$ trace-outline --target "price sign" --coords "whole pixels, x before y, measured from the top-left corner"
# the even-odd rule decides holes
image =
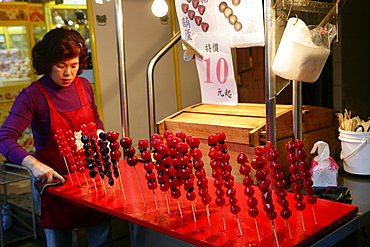
[[[214,35],[194,35],[193,39],[194,45],[203,55],[203,59],[196,57],[196,62],[201,89],[202,103],[230,105],[236,106],[238,102],[238,98],[233,66],[229,42],[228,35],[212,34]]]

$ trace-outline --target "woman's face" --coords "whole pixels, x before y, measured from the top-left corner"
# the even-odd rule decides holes
[[[66,87],[70,85],[74,80],[77,74],[79,67],[79,57],[77,56],[74,58],[62,61],[52,66],[51,72],[50,75],[53,81],[58,85],[62,87]]]

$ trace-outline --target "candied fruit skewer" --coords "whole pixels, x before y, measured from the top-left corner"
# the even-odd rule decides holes
[[[306,231],[304,219],[302,211],[306,208],[306,204],[303,200],[303,196],[301,192],[302,186],[300,182],[301,178],[299,174],[299,166],[297,163],[297,158],[295,150],[296,150],[295,144],[293,142],[289,141],[284,148],[288,151],[287,160],[290,163],[289,168],[290,173],[291,171],[291,175],[290,179],[291,183],[290,187],[293,192],[294,190],[294,200],[296,201],[295,206],[295,210],[299,211],[302,225],[302,228],[304,232]]]
[[[68,163],[66,158],[67,154],[69,154],[73,157],[71,154],[71,150],[66,140],[66,138],[62,129],[57,129],[55,134],[54,137],[57,143],[59,151],[59,153],[63,158],[64,162],[66,166],[67,171],[69,175],[72,185],[74,184],[72,178]]]
[[[210,202],[211,203],[212,199],[209,194],[208,191],[208,180],[206,176],[206,172],[204,168],[204,163],[202,159],[203,155],[200,149],[199,150],[200,141],[198,138],[192,135],[190,135],[186,137],[186,142],[189,146],[190,148],[190,152],[189,152],[193,159],[193,166],[195,170],[195,177],[198,179],[197,184],[199,190],[198,195],[202,197],[201,202],[205,205],[208,223],[209,226],[211,226],[209,207]]]
[[[257,220],[256,217],[258,216],[259,212],[258,207],[257,209],[258,201],[254,196],[255,192],[255,191],[253,187],[254,181],[254,179],[250,176],[251,168],[247,163],[249,163],[248,158],[246,154],[241,152],[237,157],[237,163],[241,165],[240,166],[239,170],[240,174],[244,175],[243,184],[245,187],[244,194],[248,197],[247,201],[248,209],[248,215],[254,219],[255,224],[258,238],[259,242],[261,242],[261,238]]]
[[[220,168],[220,161],[217,159],[218,155],[219,147],[217,146],[218,142],[218,137],[216,134],[212,134],[210,135],[209,135],[207,140],[208,144],[210,147],[208,154],[208,155],[210,159],[210,165],[212,169],[212,177],[214,178],[214,182],[213,184],[216,189],[215,193],[216,195],[215,204],[221,209],[223,224],[223,228],[225,232],[227,230],[226,226],[226,222],[224,214],[223,208],[226,203],[226,201],[224,197],[225,193],[223,189],[224,182],[222,178],[222,171]]]
[[[138,159],[136,155],[135,156],[136,151],[134,147],[132,145],[132,139],[129,137],[122,137],[119,142],[121,146],[123,149],[123,154],[127,164],[128,165],[131,167],[133,167],[141,195],[144,205],[145,208],[147,206],[145,198],[143,191],[138,174],[136,168],[137,162],[138,164]]]
[[[299,162],[300,173],[303,180],[303,184],[305,188],[306,195],[306,199],[307,203],[311,205],[311,207],[315,224],[317,225],[317,220],[314,205],[317,201],[317,199],[315,195],[314,194],[314,190],[312,187],[313,184],[312,175],[308,168],[308,164],[306,160],[307,156],[306,152],[302,149],[306,146],[305,145],[301,140],[297,139],[295,140],[296,154],[297,158]]]
[[[151,156],[151,152],[148,150],[149,146],[149,141],[145,139],[142,139],[138,141],[138,145],[140,153],[141,160],[138,162],[142,162],[145,170],[146,171],[145,178],[147,180],[147,184],[148,188],[152,191],[155,204],[156,210],[158,210],[158,205],[155,190],[158,187],[155,174],[153,171],[154,167]]]
[[[261,193],[261,197],[263,201],[264,210],[268,219],[270,220],[271,225],[275,238],[277,246],[279,246],[279,241],[277,236],[276,229],[274,221],[277,217],[277,213],[276,213],[274,204],[272,198],[271,184],[271,180],[267,177],[269,173],[269,169],[267,166],[267,160],[264,156],[266,155],[266,149],[260,146],[255,148],[255,153],[256,157],[252,160],[251,165],[256,171],[255,176],[258,182],[257,186]]]
[[[94,159],[92,155],[91,145],[90,140],[88,128],[86,124],[83,124],[81,127],[81,132],[82,130],[81,137],[81,141],[83,144],[84,153],[86,158],[85,157],[86,164],[87,162],[87,167],[89,170],[89,176],[93,182],[95,190],[96,193],[98,191],[97,188],[95,180],[95,178],[98,172],[95,170],[96,166]]]
[[[168,193],[169,187],[167,182],[168,178],[167,179],[164,173],[164,167],[161,162],[162,156],[158,151],[159,146],[163,144],[163,138],[161,135],[157,134],[153,134],[151,137],[151,141],[153,157],[155,161],[154,165],[157,172],[157,179],[159,186],[160,190],[164,193],[166,201],[166,203],[168,214],[170,214],[169,198]]]
[[[292,233],[289,220],[293,212],[289,208],[289,201],[286,199],[287,193],[285,189],[286,183],[284,179],[284,173],[280,171],[282,165],[277,161],[279,158],[279,153],[275,149],[274,145],[270,142],[267,142],[266,147],[266,158],[269,164],[270,175],[272,179],[272,183],[275,188],[275,194],[277,197],[276,201],[282,208],[279,215],[283,218],[285,223],[288,228],[290,239],[292,239]]]
[[[241,236],[243,236],[242,228],[241,228],[239,219],[238,214],[241,210],[240,206],[238,204],[238,200],[236,197],[236,191],[234,187],[234,175],[233,177],[231,173],[232,171],[232,167],[229,163],[230,159],[230,155],[228,153],[227,146],[225,142],[226,136],[226,135],[223,131],[219,131],[215,133],[218,138],[218,147],[219,145],[218,159],[220,162],[220,167],[222,171],[222,178],[224,181],[224,186],[226,189],[226,195],[229,199],[230,208],[230,212],[235,215],[239,230]]]

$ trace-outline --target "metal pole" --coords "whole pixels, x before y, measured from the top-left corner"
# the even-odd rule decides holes
[[[129,131],[128,110],[127,89],[126,74],[125,65],[126,65],[125,61],[124,46],[124,35],[123,28],[124,30],[123,19],[123,8],[122,4],[123,0],[115,0],[116,23],[117,47],[118,51],[118,55],[119,77],[120,95],[121,113],[122,136],[129,136]]]
[[[155,132],[156,134],[156,128],[155,109],[155,105],[154,84],[154,69],[157,62],[181,39],[181,33],[179,30],[161,50],[157,52],[154,56],[150,61],[147,68],[147,78],[148,96],[148,100],[149,122],[149,130],[150,138]]]
[[[293,100],[292,98],[293,104],[293,108],[292,112],[293,120],[293,140],[299,139],[302,140],[302,83],[298,81],[293,80],[292,84],[293,90]]]
[[[264,0],[264,5],[265,27],[265,93],[266,115],[266,141],[270,141],[274,145],[276,145],[276,105],[275,90],[276,92],[275,85],[275,78],[272,73],[271,68],[271,60],[273,49],[273,43],[271,42],[273,39],[273,35],[270,35],[272,15],[271,17],[272,5],[272,0]]]

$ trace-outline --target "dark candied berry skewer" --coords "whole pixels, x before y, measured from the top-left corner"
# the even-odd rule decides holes
[[[219,151],[219,146],[217,146],[218,142],[218,136],[215,134],[210,134],[207,139],[208,145],[210,148],[208,154],[209,159],[210,157],[210,164],[212,171],[212,177],[214,178],[214,182],[213,184],[216,189],[215,193],[216,195],[215,203],[218,207],[222,208],[221,209],[223,224],[224,231],[226,231],[226,222],[225,220],[223,208],[226,203],[226,201],[224,197],[225,193],[224,189],[223,188],[224,182],[222,178],[222,169],[221,171],[220,166],[221,160],[220,162],[219,158],[223,159],[223,155],[220,156],[218,155]]]
[[[149,146],[149,141],[145,139],[142,139],[138,141],[138,145],[140,153],[141,160],[139,160],[140,163],[141,161],[146,172],[145,177],[146,181],[147,179],[147,184],[148,188],[152,191],[156,208],[157,211],[158,209],[158,205],[155,193],[155,189],[157,189],[158,185],[157,186],[156,176],[154,172],[153,173],[154,166],[152,161],[151,154],[150,150],[148,150]]]
[[[256,217],[258,216],[259,212],[258,207],[257,209],[258,201],[254,196],[255,192],[253,185],[254,183],[254,179],[250,176],[251,168],[247,163],[249,163],[248,158],[246,154],[241,152],[237,157],[237,163],[241,165],[240,166],[239,170],[240,174],[244,175],[243,184],[245,187],[244,194],[248,197],[247,201],[248,211],[248,215],[254,219],[255,224],[258,238],[259,242],[261,242],[261,239],[258,224]]]
[[[317,199],[315,195],[314,194],[314,190],[312,187],[313,183],[312,176],[311,172],[308,170],[308,166],[309,166],[306,160],[307,156],[306,152],[302,149],[306,146],[305,145],[301,140],[297,139],[295,141],[296,152],[296,156],[299,161],[300,174],[302,179],[303,179],[303,183],[307,197],[306,198],[307,203],[311,205],[315,224],[317,225],[317,223],[316,214],[314,209],[314,205],[317,201]]]
[[[275,206],[273,202],[272,196],[271,185],[271,180],[267,177],[269,173],[269,169],[267,166],[267,159],[264,157],[266,153],[266,149],[260,146],[255,148],[255,153],[256,157],[252,160],[251,165],[256,171],[255,176],[258,182],[257,187],[261,191],[261,195],[263,202],[264,210],[268,219],[270,220],[272,229],[274,234],[277,246],[279,246],[279,243],[277,235],[274,221],[277,217],[277,213],[275,211]]]
[[[277,161],[279,158],[279,153],[275,149],[274,145],[271,142],[267,142],[266,147],[266,158],[269,163],[269,168],[272,180],[272,183],[275,188],[275,194],[277,197],[277,202],[282,208],[280,212],[280,215],[284,220],[288,228],[290,239],[292,239],[292,234],[289,219],[291,217],[292,213],[291,209],[289,209],[289,201],[286,199],[287,193],[285,189],[286,183],[284,179],[284,173],[280,171],[282,165]]]
[[[196,194],[194,191],[194,174],[192,173],[191,158],[190,154],[188,152],[189,145],[186,143],[181,141],[176,144],[175,149],[179,156],[179,164],[181,169],[181,173],[183,181],[183,185],[186,192],[186,199],[190,201],[192,208],[194,221],[196,222],[195,210],[195,206],[194,201],[196,198]]]
[[[95,170],[96,166],[95,161],[92,154],[92,150],[91,147],[89,133],[90,135],[88,128],[86,124],[83,124],[81,127],[81,132],[82,130],[81,137],[81,142],[83,143],[83,147],[85,156],[85,160],[87,164],[87,168],[89,169],[89,175],[93,182],[95,189],[96,193],[97,192],[97,188],[95,180],[95,178],[98,172]]]
[[[142,198],[145,207],[147,206],[145,198],[140,181],[136,168],[136,164],[138,163],[138,159],[136,155],[135,156],[136,151],[134,147],[132,145],[132,139],[129,137],[122,137],[120,140],[120,144],[123,149],[124,158],[125,158],[127,165],[134,168],[135,175],[138,183]]]
[[[289,170],[291,173],[291,175],[290,179],[291,183],[290,187],[293,192],[294,190],[294,200],[296,201],[295,205],[295,209],[300,212],[301,221],[303,230],[304,232],[306,231],[305,226],[304,219],[302,211],[306,208],[306,204],[303,200],[303,196],[301,192],[302,187],[301,182],[301,178],[299,174],[299,166],[297,162],[297,157],[295,152],[296,148],[294,143],[290,141],[285,145],[285,149],[288,151],[287,160],[290,163]]]
[[[162,155],[163,151],[159,152],[158,151],[159,147],[163,144],[164,146],[163,139],[164,139],[161,135],[157,134],[153,134],[151,137],[151,144],[153,149],[152,151],[153,155],[153,159],[155,160],[154,166],[157,172],[157,179],[159,186],[160,190],[164,193],[166,201],[167,210],[170,215],[169,198],[168,193],[169,187],[168,182],[167,184],[168,179],[166,175],[165,176],[164,167],[162,163],[161,164]],[[165,147],[161,147],[161,149],[163,148]],[[166,145],[165,146],[168,148]]]
[[[227,146],[225,142],[226,136],[225,132],[219,131],[215,134],[218,138],[218,142],[219,150],[218,154],[220,162],[220,167],[222,171],[222,178],[224,181],[224,186],[226,189],[226,196],[229,197],[230,211],[230,212],[236,216],[236,218],[238,225],[239,231],[241,236],[243,236],[243,233],[241,228],[239,219],[238,214],[241,210],[240,206],[236,203],[238,203],[238,199],[236,197],[236,191],[234,187],[234,175],[233,177],[231,173],[232,171],[232,166],[229,164],[230,160],[230,156],[228,153]]]
[[[209,207],[210,202],[211,203],[212,199],[209,194],[208,191],[208,180],[206,176],[206,172],[204,168],[204,163],[202,159],[203,155],[201,150],[199,149],[200,141],[197,137],[193,135],[190,135],[186,137],[186,143],[189,145],[190,149],[190,154],[193,159],[193,166],[195,170],[195,176],[198,180],[197,181],[197,185],[199,190],[198,195],[202,198],[201,200],[203,204],[204,204],[206,208],[206,212],[209,226],[211,226]]]

